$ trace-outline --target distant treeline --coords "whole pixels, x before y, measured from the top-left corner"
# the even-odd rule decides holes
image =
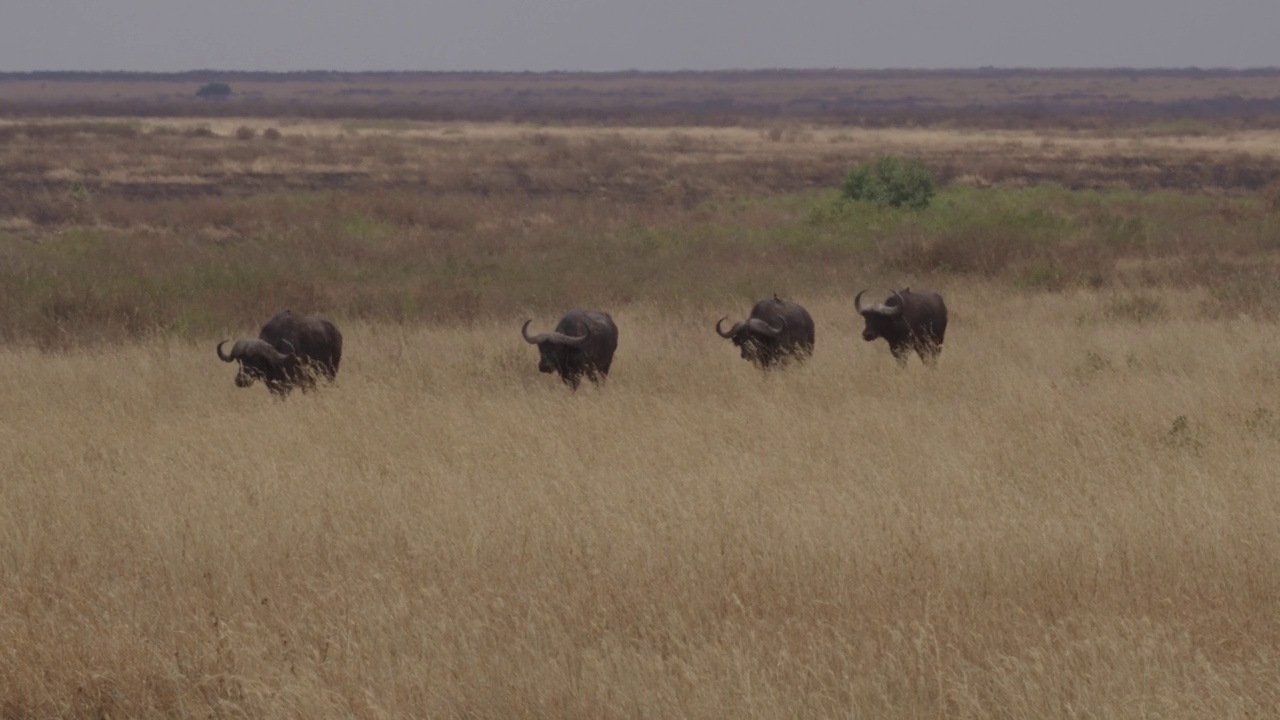
[[[1230,128],[1280,128],[1280,68],[1233,69],[1021,69],[975,68],[928,70],[758,70],[582,73],[572,72],[347,72],[325,71],[270,72],[203,70],[173,73],[55,71],[0,74],[0,116],[274,117],[603,123],[608,124],[709,125],[753,124],[797,120],[873,127],[944,124],[996,128],[1066,127],[1079,129],[1134,126],[1170,119],[1195,119]],[[216,97],[196,97],[201,86],[224,83],[231,90]]]
[[[183,82],[242,81],[265,82],[394,80],[444,78],[468,79],[546,78],[693,79],[735,81],[759,79],[834,79],[857,80],[896,79],[998,79],[1047,77],[1078,79],[1151,78],[1220,79],[1269,77],[1280,78],[1280,66],[1238,69],[1224,68],[1052,68],[1043,69],[986,67],[942,69],[760,69],[653,71],[634,70],[603,72],[566,71],[345,71],[321,70],[286,71],[252,71],[201,69],[177,72],[96,71],[56,71],[0,72],[0,82],[10,80],[136,82]]]

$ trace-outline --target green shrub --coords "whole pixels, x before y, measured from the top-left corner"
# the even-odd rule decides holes
[[[867,201],[883,206],[923,209],[928,206],[935,193],[935,185],[932,174],[917,160],[901,160],[894,156],[882,156],[873,163],[859,165],[849,172],[842,184],[842,194],[850,200]]]

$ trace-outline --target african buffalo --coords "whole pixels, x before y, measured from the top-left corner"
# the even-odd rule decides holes
[[[859,292],[855,298],[855,310],[865,318],[865,326],[862,336],[865,341],[873,341],[879,337],[886,338],[893,356],[905,367],[910,351],[915,350],[926,365],[934,366],[942,348],[948,319],[947,308],[941,296],[931,291],[912,291],[907,287],[900,291],[893,291],[884,303],[863,307],[859,299],[866,291]]]
[[[716,324],[716,331],[721,337],[732,340],[734,345],[740,349],[742,358],[752,362],[762,369],[768,369],[782,364],[791,359],[800,361],[811,355],[815,342],[815,329],[813,319],[801,305],[774,297],[757,301],[748,320],[736,322],[726,333],[720,326],[727,317],[722,317]]]
[[[258,380],[262,380],[271,392],[279,396],[287,395],[296,386],[304,391],[314,388],[317,375],[322,375],[331,381],[336,377],[342,353],[342,335],[330,320],[318,315],[303,316],[286,309],[272,317],[262,328],[257,339],[244,338],[236,340],[229,354],[223,352],[224,339],[217,347],[217,355],[225,362],[239,361],[240,367],[234,383],[239,387],[248,387]]]
[[[530,336],[527,330],[532,320],[526,320],[521,331],[526,342],[537,345],[540,353],[539,370],[544,373],[558,372],[563,382],[576,390],[583,375],[598,385],[607,377],[618,342],[618,329],[607,312],[574,309],[565,313],[552,332]]]

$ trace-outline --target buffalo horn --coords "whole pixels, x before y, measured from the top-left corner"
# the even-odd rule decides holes
[[[548,338],[552,343],[567,345],[573,347],[580,347],[587,340],[590,335],[590,331],[580,336],[572,336],[562,333],[554,331],[548,334]]]
[[[865,290],[859,292],[855,298],[855,310],[862,315],[866,315],[871,313],[889,316],[895,316],[902,312],[903,300],[900,294],[896,291],[890,291],[899,298],[899,305],[893,306],[888,306],[882,303],[877,304],[865,307],[861,306],[860,299]]]
[[[537,335],[531,337],[526,330],[533,320],[529,319],[524,322],[521,332],[523,337],[528,344],[537,344],[546,340],[548,336],[545,334]]]
[[[745,323],[741,321],[734,324],[727,333],[721,330],[721,325],[727,316],[717,321],[716,328],[717,333],[722,337],[727,339],[731,339],[737,335],[741,331],[742,327]]]
[[[240,339],[234,344],[230,354],[232,358],[253,357],[257,356],[262,357],[276,365],[291,357],[280,352],[268,342],[260,339]]]
[[[236,357],[234,350],[234,346],[232,354],[228,355],[224,353],[222,348],[225,343],[230,341],[229,339],[225,339],[219,343],[217,347],[217,354],[220,359],[225,362],[232,362]]]
[[[782,325],[776,329],[772,327],[762,319],[758,318],[751,318],[748,322],[748,327],[757,334],[769,336],[775,338],[781,334],[786,326],[785,318],[778,317]]]
[[[527,328],[532,320],[527,320],[522,328],[522,334],[527,342],[534,344],[548,341],[553,343],[567,345],[573,347],[579,347],[590,337],[590,331],[580,336],[573,336],[554,331],[547,333],[538,335],[531,338],[527,333]]]

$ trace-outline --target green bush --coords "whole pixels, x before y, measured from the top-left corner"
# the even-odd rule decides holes
[[[922,164],[915,160],[904,161],[894,156],[882,156],[873,163],[860,165],[851,170],[842,183],[842,195],[851,200],[874,202],[880,206],[900,207],[904,206],[915,209],[922,209],[928,206],[935,193],[935,184],[932,176]]]

